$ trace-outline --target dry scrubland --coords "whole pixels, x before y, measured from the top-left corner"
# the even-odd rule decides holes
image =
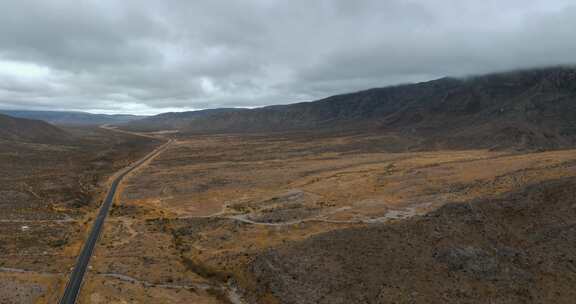
[[[552,301],[569,303],[570,295],[566,288],[576,280],[571,261],[576,260],[571,227],[576,219],[573,188],[576,171],[576,151],[570,150],[532,153],[482,150],[393,152],[416,146],[417,142],[393,136],[318,136],[295,134],[267,136],[182,136],[149,165],[133,174],[124,184],[122,194],[113,210],[98,248],[81,299],[82,303],[444,303],[484,303],[487,298],[495,303],[516,303]]]
[[[67,272],[73,265],[92,218],[99,205],[101,196],[109,176],[152,149],[158,143],[148,139],[101,130],[87,128],[66,130],[73,136],[57,144],[37,144],[0,140],[0,303],[55,303],[67,279]]]

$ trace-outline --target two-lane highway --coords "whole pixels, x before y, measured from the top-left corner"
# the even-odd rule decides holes
[[[171,139],[163,145],[123,171],[114,179],[98,213],[98,215],[93,224],[92,229],[77,260],[76,264],[71,274],[63,295],[59,303],[62,304],[74,304],[79,296],[84,277],[87,270],[92,255],[100,235],[110,209],[113,204],[115,195],[119,185],[123,178],[128,174],[156,156],[163,151],[166,147],[172,143]]]

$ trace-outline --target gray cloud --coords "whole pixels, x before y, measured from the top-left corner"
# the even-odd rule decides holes
[[[5,0],[0,2],[0,108],[11,108],[87,110],[101,112],[120,112],[153,113],[170,110],[237,106],[248,107],[308,100],[334,94],[378,86],[427,80],[448,75],[464,75],[535,66],[576,63],[576,41],[572,38],[576,23],[576,7],[569,0],[486,0],[482,1],[464,0],[324,0],[312,1],[248,0],[244,1],[200,0],[193,1],[127,0],[120,1],[104,0],[63,1],[53,0]]]

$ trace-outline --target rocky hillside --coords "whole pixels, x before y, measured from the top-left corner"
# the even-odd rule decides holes
[[[191,123],[197,119],[204,117],[236,111],[247,111],[243,109],[220,108],[218,109],[211,109],[195,111],[181,112],[173,112],[165,113],[122,124],[122,128],[137,131],[152,131],[175,130],[184,130],[189,128]]]
[[[45,121],[53,124],[60,125],[85,126],[94,126],[106,124],[116,124],[129,122],[144,118],[143,116],[129,115],[116,115],[96,114],[81,112],[59,111],[39,111],[17,110],[0,110],[0,113],[14,117],[39,120]]]
[[[576,68],[566,67],[549,68],[494,74],[463,79],[447,78],[421,83],[374,89],[326,98],[318,101],[260,108],[251,110],[218,112],[188,120],[182,119],[178,124],[178,128],[186,132],[196,133],[211,132],[274,132],[292,130],[375,130],[379,132],[391,131],[422,136],[424,147],[489,148],[556,148],[576,145]]]
[[[268,303],[263,297],[276,299],[280,303],[290,304],[325,303],[573,303],[576,292],[572,285],[576,278],[576,240],[574,200],[576,196],[576,180],[571,177],[529,186],[523,190],[507,194],[497,199],[473,201],[467,204],[449,204],[429,214],[390,225],[379,225],[334,231],[268,251],[258,256],[249,267],[249,273],[258,284],[251,300],[258,303]]]
[[[17,118],[0,114],[0,139],[16,141],[42,143],[50,143],[68,141],[71,137],[69,134],[57,127],[43,121]]]

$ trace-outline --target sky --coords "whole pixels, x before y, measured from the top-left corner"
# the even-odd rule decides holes
[[[1,0],[0,9],[0,109],[75,110],[103,113],[155,114],[163,112],[225,107],[252,107],[312,100],[336,94],[403,83],[419,82],[447,76],[462,76],[522,68],[576,63],[576,1],[570,0],[240,0]]]

